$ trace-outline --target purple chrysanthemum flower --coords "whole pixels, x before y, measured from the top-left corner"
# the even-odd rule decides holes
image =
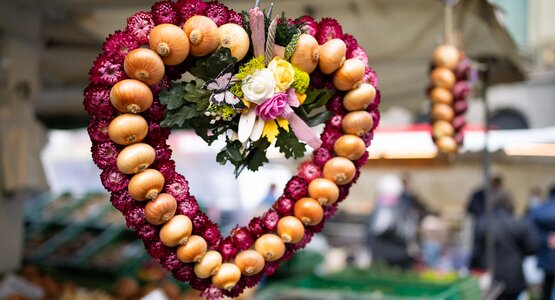
[[[133,36],[126,32],[118,31],[113,34],[109,35],[107,39],[103,45],[103,49],[106,54],[114,59],[119,62],[123,62],[124,58],[130,51],[139,47],[138,43]]]
[[[372,131],[371,131],[367,133],[366,133],[361,137],[365,143],[366,147],[369,147],[373,138],[374,135]]]
[[[196,15],[202,15],[207,5],[206,3],[201,0],[179,0],[176,4],[178,10],[181,16],[181,19],[183,23],[188,19],[193,16]]]
[[[177,80],[181,78],[183,73],[188,69],[185,67],[189,65],[187,64],[190,60],[186,60],[185,62],[178,65],[170,66],[165,66],[165,74],[169,79],[173,81]]]
[[[174,251],[170,251],[170,253],[164,257],[160,259],[161,263],[163,267],[171,272],[171,271],[179,269],[183,263],[182,262],[178,260],[176,253]]]
[[[218,27],[222,25],[227,23],[229,19],[229,15],[227,7],[217,1],[212,1],[207,3],[207,6],[205,10],[204,9],[204,14],[215,22]]]
[[[171,86],[171,78],[170,80],[169,76],[165,75],[160,81],[152,86],[151,85],[151,90],[155,96],[156,99],[157,97],[157,96],[161,91],[165,89],[169,89]]]
[[[201,217],[195,221],[195,218],[199,210],[199,206],[194,196],[190,196],[178,203],[177,210],[178,214],[184,215],[190,217],[193,222],[193,226],[196,228],[201,228],[203,227],[206,220],[202,220],[205,219]],[[205,216],[204,213],[203,216]]]
[[[232,230],[231,237],[236,247],[241,250],[246,250],[250,248],[253,244],[254,242],[250,232],[248,228],[242,227],[239,228],[234,228],[236,229]]]
[[[379,89],[376,89],[376,94],[372,102],[367,108],[367,111],[370,112],[376,109],[379,105],[381,101],[381,93]]]
[[[155,26],[152,16],[149,12],[145,12],[141,11],[134,14],[127,19],[127,24],[126,31],[130,33],[137,41],[140,44],[148,44],[148,37],[150,32]]]
[[[223,291],[225,295],[231,298],[236,298],[241,294],[242,294],[245,288],[245,282],[240,280],[231,290],[227,291],[225,290]]]
[[[290,199],[285,196],[282,196],[274,203],[273,207],[280,215],[281,216],[289,216],[293,214],[294,200]]]
[[[313,159],[316,164],[317,165],[321,168],[323,168],[323,167],[328,160],[332,158],[332,152],[324,147],[320,147],[313,152]]]
[[[358,59],[364,62],[365,65],[368,65],[369,61],[369,60],[368,56],[366,52],[362,47],[358,46],[345,57],[348,59],[352,59],[350,58]]]
[[[147,241],[151,241],[158,238],[159,234],[159,228],[149,223],[145,223],[141,228],[136,231],[136,235],[141,239]]]
[[[253,236],[253,238],[257,238],[261,236],[264,232],[264,229],[261,217],[256,217],[252,219],[251,220],[248,226],[249,230]]]
[[[116,192],[120,191],[124,189],[128,186],[129,182],[128,176],[124,174],[114,167],[109,167],[102,171],[101,176],[101,182],[105,189],[111,192]]]
[[[175,174],[173,178],[174,179],[168,180],[166,181],[165,192],[170,194],[175,197],[178,202],[185,200],[189,195],[189,186],[187,181],[183,175],[179,174]]]
[[[221,290],[217,288],[212,284],[210,287],[200,292],[199,296],[207,300],[220,300],[223,296],[224,295],[223,290]]]
[[[167,160],[163,161],[158,161],[153,164],[152,167],[153,168],[161,172],[167,182],[173,179],[176,173],[175,168],[175,162],[172,160]]]
[[[338,203],[336,202],[335,204],[329,205],[324,206],[324,221],[326,221],[330,219],[336,212],[338,208]]]
[[[205,228],[204,233],[203,231],[202,236],[206,241],[208,245],[211,249],[218,246],[222,238],[222,236],[219,230],[217,225],[209,221],[210,222],[206,222],[204,226]]]
[[[299,242],[292,244],[290,244],[290,248],[294,250],[296,250],[304,248],[311,240],[315,233],[307,228],[303,237]]]
[[[339,39],[343,38],[342,28],[338,22],[338,21],[332,18],[323,18],[318,24],[318,31],[315,37],[320,45],[321,45],[330,40],[335,38]]]
[[[138,230],[147,223],[145,218],[144,215],[144,208],[142,207],[137,207],[137,206],[131,209],[125,214],[126,226],[133,229]]]
[[[164,118],[165,110],[165,106],[161,104],[158,100],[155,100],[149,108],[145,111],[143,116],[147,119],[158,122],[162,120]]]
[[[145,241],[145,248],[148,254],[152,257],[159,260],[168,255],[172,252],[172,250],[166,246],[158,239],[157,239],[153,241]]]
[[[379,110],[376,109],[371,112],[370,113],[372,117],[373,121],[373,125],[371,130],[372,132],[376,129],[379,124],[381,118],[381,114],[380,114]]]
[[[334,95],[328,102],[326,105],[327,109],[333,113],[337,115],[345,115],[347,112],[344,107],[343,104],[343,99],[342,97],[338,95]]]
[[[355,174],[351,182],[353,184],[355,184],[358,180],[360,176],[361,172],[360,173],[360,168],[358,167],[356,167]]]
[[[344,200],[349,194],[350,188],[352,185],[352,183],[347,183],[349,184],[341,185],[339,187],[339,196],[337,201],[338,203]]]
[[[204,279],[199,278],[195,276],[189,283],[192,288],[199,291],[203,291],[207,290],[210,286],[211,285],[211,281],[210,278]]]
[[[290,197],[291,199],[296,200],[306,196],[308,192],[308,188],[307,184],[305,180],[297,176],[293,176],[286,185],[284,192],[284,194]]]
[[[93,144],[92,148],[91,148],[93,160],[94,162],[99,168],[104,169],[115,165],[117,157],[119,153],[119,149],[115,145],[114,143],[110,142],[106,142],[99,144]]]
[[[378,80],[377,76],[375,72],[372,68],[367,65],[366,64],[365,73],[363,79],[364,82],[367,82],[371,84],[375,87],[377,88],[378,86]]]
[[[114,59],[105,54],[100,54],[96,59],[93,66],[89,72],[89,81],[94,84],[103,85],[107,85],[111,86],[124,79],[127,77],[123,68],[123,62],[118,62]]]
[[[178,11],[177,5],[173,2],[169,0],[164,1],[160,1],[154,4],[151,8],[152,19],[156,25],[170,23],[175,25],[179,25],[181,20],[180,15]]]
[[[157,160],[169,160],[171,157],[172,151],[169,146],[169,145],[166,144],[164,140],[163,140],[157,145],[153,145],[155,149],[156,157]]]
[[[250,288],[256,286],[260,281],[264,275],[264,272],[260,272],[260,273],[254,275],[248,276],[242,276],[241,280],[244,281],[244,284],[246,288]]]
[[[322,137],[322,147],[323,147],[331,151],[333,151],[335,143],[339,138],[343,135],[341,131],[326,127],[326,129],[323,133],[321,139]]]
[[[369,154],[368,151],[365,151],[363,155],[361,157],[354,161],[355,166],[357,166],[359,168],[365,165],[369,158]]]
[[[233,23],[235,24],[242,25],[243,21],[243,18],[241,14],[235,11],[231,10],[229,10],[229,23]]]
[[[170,128],[165,128],[161,127],[158,123],[154,122],[149,122],[148,133],[148,134],[144,142],[145,142],[153,146],[155,146],[159,144],[163,141],[167,140],[171,132]]]
[[[90,118],[87,130],[90,137],[92,141],[96,143],[100,143],[109,142],[110,138],[108,134],[108,127],[113,118],[110,114],[108,117],[98,115],[94,115]]]
[[[277,260],[278,261],[267,262],[265,263],[265,267],[263,271],[264,275],[269,276],[273,275],[279,268],[281,261]]]
[[[305,33],[310,34],[308,35],[316,36],[316,35],[318,31],[318,24],[313,17],[306,15],[298,18],[293,22],[298,25],[303,23],[303,27],[301,29],[305,31]]]
[[[280,218],[278,213],[274,210],[270,208],[262,217],[262,221],[265,228],[270,231],[274,231],[277,227],[277,224]]]
[[[94,85],[89,85],[84,91],[84,105],[85,109],[90,115],[109,116],[114,114],[115,110],[113,106],[110,101],[110,89],[104,86]]]
[[[346,54],[348,55],[358,47],[358,41],[352,35],[348,34],[344,34],[343,36],[343,40],[345,43],[347,48],[346,50]]]
[[[300,164],[297,169],[297,173],[296,175],[303,179],[308,183],[317,178],[322,177],[322,169],[311,160],[310,161],[306,161]]]
[[[336,115],[338,114],[334,115],[326,122],[326,126],[328,126],[336,130],[341,130],[342,128],[342,123],[343,115]]]
[[[284,254],[280,259],[283,263],[283,261],[287,261],[291,259],[292,259],[295,254],[295,250],[290,248],[287,248]]]
[[[116,193],[112,193],[110,199],[111,202],[114,207],[120,211],[120,212],[125,213],[130,209],[134,207],[134,200],[130,196],[126,189]]]
[[[224,261],[228,261],[235,257],[237,253],[237,249],[234,243],[231,238],[231,237],[228,236],[227,238],[223,239],[219,246],[218,250],[222,256],[223,260]]]
[[[197,234],[199,234],[203,232],[206,228],[205,228],[207,224],[211,224],[209,221],[208,217],[202,212],[197,212],[199,213],[195,213],[191,218],[190,216],[193,226],[193,231]],[[177,209],[180,209],[179,205]],[[186,201],[182,202],[183,203]]]
[[[182,282],[187,282],[191,281],[194,275],[193,266],[190,264],[182,264],[178,269],[174,269],[171,274],[175,277],[174,278]]]

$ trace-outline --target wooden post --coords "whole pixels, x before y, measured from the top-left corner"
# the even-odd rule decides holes
[[[40,153],[45,141],[45,132],[41,125],[36,121],[34,105],[38,97],[39,89],[39,59],[43,43],[41,36],[42,17],[41,13],[11,2],[1,1],[0,6],[0,235],[2,239],[0,246],[0,273],[20,268],[23,253],[24,219],[24,202],[31,192],[47,189],[46,183],[40,160]]]

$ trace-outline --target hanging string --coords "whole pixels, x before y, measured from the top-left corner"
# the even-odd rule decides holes
[[[445,43],[447,44],[456,46],[456,38],[454,32],[453,8],[458,2],[458,0],[444,0],[444,29]]]

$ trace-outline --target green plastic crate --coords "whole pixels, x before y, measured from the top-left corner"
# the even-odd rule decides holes
[[[370,271],[361,271],[357,272],[350,269],[343,272],[327,276],[318,276],[314,275],[292,278],[272,285],[261,291],[257,298],[261,300],[294,299],[368,299],[401,300],[423,299],[436,300],[461,300],[480,299],[481,296],[477,281],[471,278],[458,279],[450,283],[441,283],[427,282],[415,277],[411,278],[402,275],[396,278],[390,274],[383,276],[375,275]]]

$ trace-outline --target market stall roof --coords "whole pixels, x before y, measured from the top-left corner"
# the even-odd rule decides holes
[[[291,18],[306,14],[313,15],[317,20],[329,16],[339,19],[344,31],[353,34],[370,55],[370,65],[378,71],[380,87],[384,98],[383,108],[397,104],[417,112],[424,100],[424,90],[427,84],[427,69],[434,48],[441,42],[443,34],[443,2],[439,0],[351,0],[347,1],[325,0],[282,0],[275,3],[274,11],[283,11]],[[101,48],[101,43],[109,33],[124,27],[126,18],[136,11],[147,10],[155,0],[52,0],[43,2],[32,0],[7,0],[7,5],[28,9],[38,9],[46,13],[45,28],[46,47],[41,65],[45,89],[38,104],[38,114],[46,119],[51,118],[55,121],[62,117],[85,117],[81,104],[82,90],[88,80],[88,70]],[[500,22],[497,8],[487,0],[461,0],[454,8],[455,29],[460,30],[462,49],[473,59],[490,61],[493,67],[491,74],[492,83],[510,82],[521,80],[525,77],[525,71],[515,45]],[[254,2],[250,0],[221,1],[237,10],[250,8]],[[271,1],[262,1],[262,6],[268,6]]]

